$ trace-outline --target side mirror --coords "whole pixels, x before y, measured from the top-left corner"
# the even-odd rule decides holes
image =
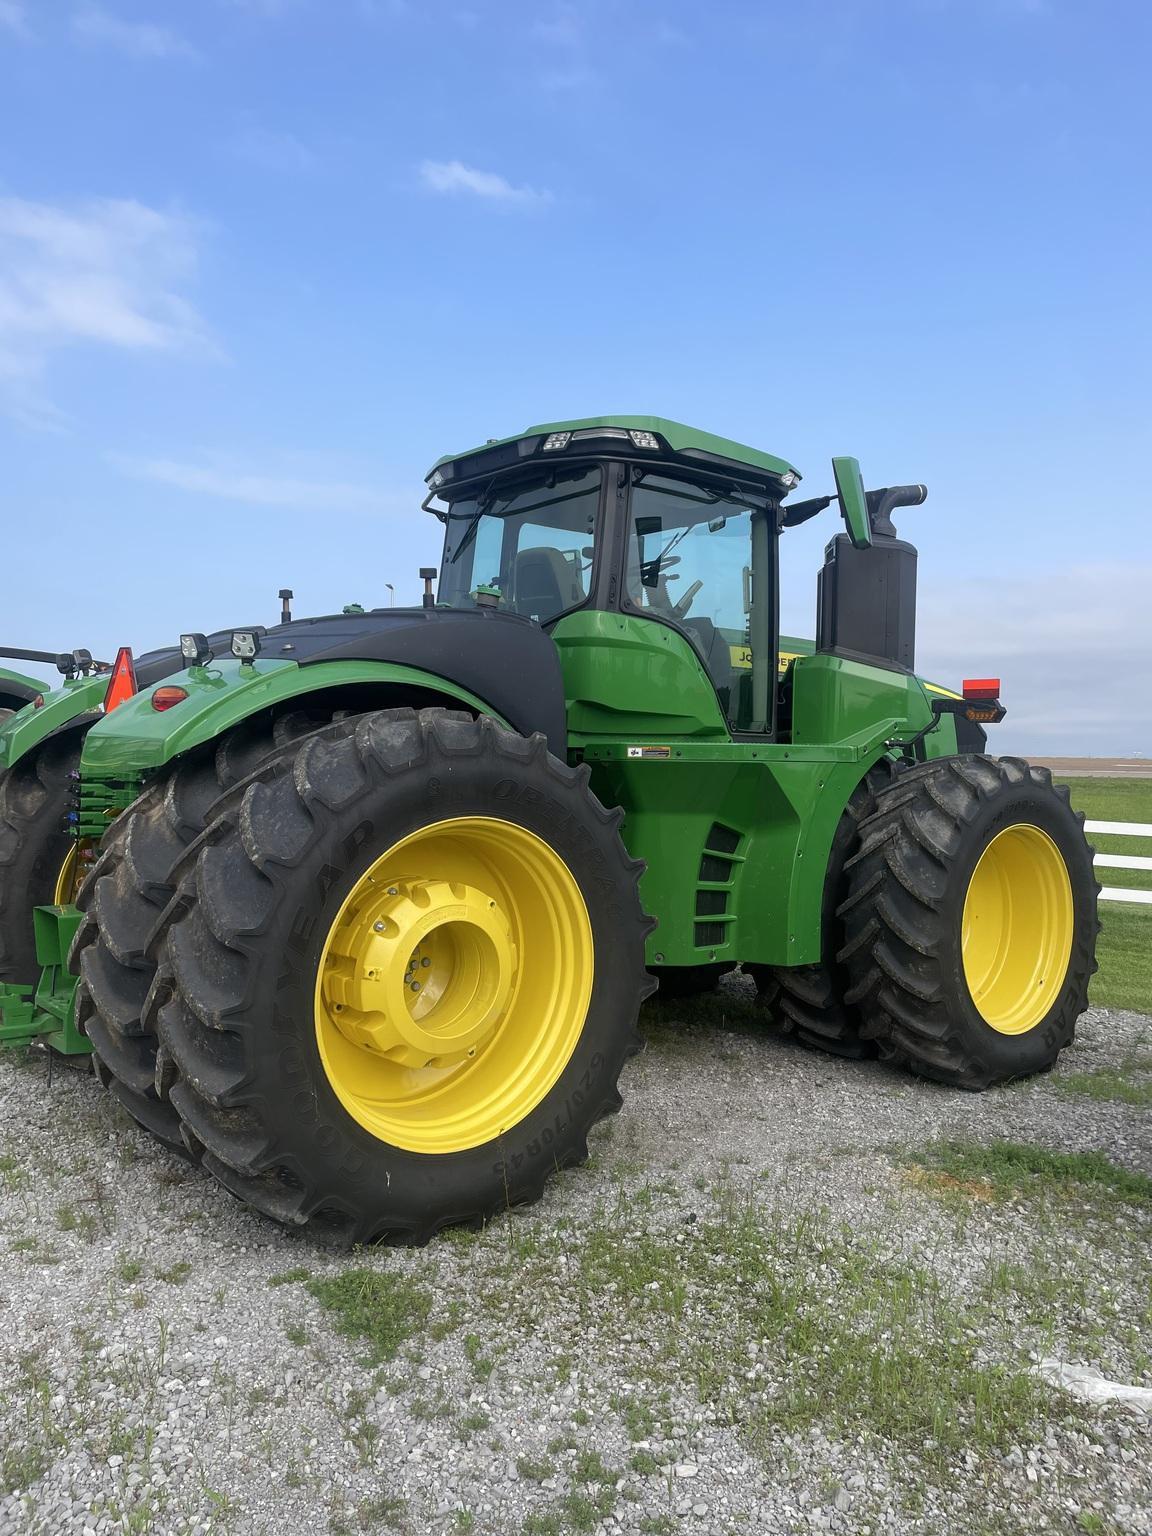
[[[852,457],[834,457],[831,462],[841,511],[852,545],[856,548],[866,548],[872,545],[872,531],[863,479],[858,461]]]

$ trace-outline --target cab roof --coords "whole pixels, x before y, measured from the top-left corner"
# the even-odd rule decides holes
[[[533,456],[547,439],[554,434],[594,434],[598,428],[613,432],[638,432],[654,434],[672,454],[692,459],[717,460],[746,467],[757,474],[785,480],[789,489],[799,482],[800,474],[788,461],[729,439],[663,417],[636,415],[608,415],[596,417],[544,423],[528,427],[524,431],[502,439],[494,439],[464,452],[445,455],[436,462],[428,477],[431,482],[440,471],[442,481],[456,477],[443,474],[445,466],[458,466],[463,460],[506,456],[497,452],[513,444],[524,445],[515,457],[521,459]],[[630,445],[629,456],[650,451]]]

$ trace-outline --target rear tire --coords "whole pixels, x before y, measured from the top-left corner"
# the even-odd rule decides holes
[[[72,773],[78,767],[84,732],[71,731],[48,739],[0,777],[0,983],[35,984],[39,974],[33,937],[32,908],[53,902],[59,873],[73,844],[66,821],[71,808]]]
[[[849,894],[840,909],[846,937],[840,957],[853,981],[846,1000],[856,1004],[884,1054],[921,1075],[971,1091],[1050,1069],[1073,1037],[1076,1019],[1087,1006],[1087,985],[1096,968],[1097,891],[1092,854],[1066,788],[1054,785],[1049,771],[1017,759],[970,755],[938,760],[911,768],[878,795],[876,812],[861,827],[862,846],[848,864]]]
[[[640,865],[629,858],[618,836],[619,814],[603,808],[588,789],[588,769],[571,769],[549,754],[542,736],[527,740],[489,721],[452,718],[439,710],[392,709],[361,717],[352,735],[319,734],[279,761],[215,817],[161,926],[161,967],[166,979],[149,1006],[173,1075],[166,1093],[189,1148],[228,1190],[261,1213],[330,1241],[424,1243],[445,1225],[479,1222],[498,1210],[537,1199],[552,1172],[586,1158],[588,1129],[620,1106],[617,1075],[640,1043],[635,1025],[640,1003],[655,985],[643,966],[647,921],[637,896]],[[408,1046],[346,1039],[345,1030],[367,1032],[393,1020],[381,998],[394,958],[375,959],[373,931],[392,944],[392,912],[416,908],[431,889],[457,891],[456,901],[511,911],[509,990],[501,994],[468,939],[454,952],[474,965],[461,1018],[475,999],[502,999],[479,1049],[405,1065]],[[570,1054],[551,1051],[544,1021],[556,1016],[552,997],[572,980],[532,944],[528,911],[474,851],[470,873],[451,875],[456,850],[479,824],[495,868],[504,846],[536,845],[587,916],[586,991],[567,1012]],[[541,999],[541,1023],[529,1008],[526,1035],[508,1033],[525,997]],[[440,961],[411,959],[415,977],[426,976],[433,1009]],[[521,1089],[543,1058],[556,1075],[539,1077],[540,1094]],[[344,938],[334,965],[330,948],[351,926],[365,935],[363,948]],[[495,1120],[490,1105],[499,1099],[516,1109]],[[442,1132],[474,1113],[465,1135]],[[452,965],[441,997],[455,997]],[[461,922],[447,906],[443,929]],[[410,943],[401,924],[396,954]]]

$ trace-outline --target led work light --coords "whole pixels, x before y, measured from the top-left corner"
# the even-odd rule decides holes
[[[181,656],[187,665],[205,666],[212,660],[214,654],[205,635],[195,632],[180,635]]]
[[[232,632],[231,643],[231,650],[233,657],[242,662],[250,662],[256,657],[260,650],[260,637],[256,631],[237,630]]]

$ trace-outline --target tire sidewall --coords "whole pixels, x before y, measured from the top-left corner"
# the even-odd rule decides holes
[[[991,1070],[994,1080],[1045,1070],[1072,1037],[1081,1001],[1081,982],[1085,964],[1091,969],[1096,929],[1096,886],[1091,857],[1080,823],[1067,803],[1052,794],[1039,793],[1026,781],[982,803],[975,818],[966,824],[963,846],[941,907],[943,938],[939,959],[945,987],[956,1000],[956,1019],[969,1038],[972,1053]],[[1049,836],[1063,858],[1072,889],[1073,935],[1068,965],[1060,987],[1044,1017],[1028,1031],[1012,1035],[1001,1033],[986,1022],[972,999],[963,964],[961,930],[965,902],[977,864],[993,838],[1015,825],[1034,825]]]

